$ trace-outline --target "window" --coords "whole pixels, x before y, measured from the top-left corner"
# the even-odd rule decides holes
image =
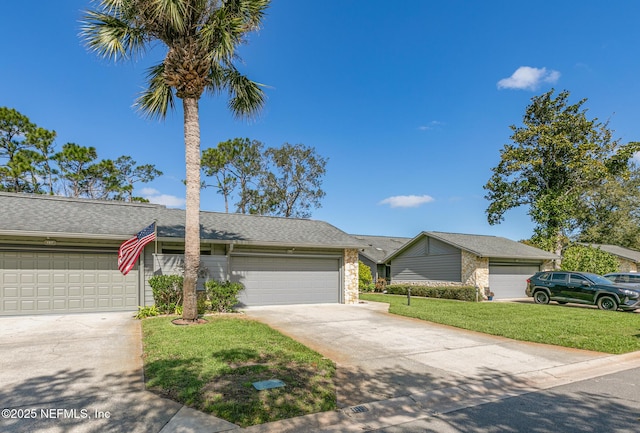
[[[550,273],[548,272],[542,272],[536,277],[539,279],[544,281],[549,280],[550,276]]]
[[[570,277],[570,283],[573,284],[583,284],[584,282],[588,282],[588,280],[582,276],[580,275],[575,274],[571,274]]]
[[[558,283],[559,282],[565,282],[566,280],[567,274],[565,273],[558,272],[554,272],[552,275],[551,281],[554,282]]]

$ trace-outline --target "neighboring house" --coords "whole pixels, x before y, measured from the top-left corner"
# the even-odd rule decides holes
[[[501,237],[480,235],[434,232],[422,232],[399,249],[382,260],[390,265],[392,284],[403,283],[434,286],[447,285],[469,285],[477,287],[484,296],[490,291],[494,292],[495,299],[520,298],[525,297],[526,279],[538,271],[553,268],[552,260],[560,258],[554,254],[517,242]]]
[[[602,250],[611,254],[615,255],[618,260],[620,267],[620,272],[638,272],[640,267],[640,251],[630,249],[614,245],[600,244],[586,244],[585,244]]]
[[[368,246],[359,251],[359,260],[369,267],[373,278],[373,283],[380,279],[389,279],[389,268],[384,261],[384,258],[390,255],[401,247],[412,238],[402,237],[374,236],[363,235],[351,235]]]
[[[135,311],[138,305],[153,305],[152,291],[147,282],[152,275],[179,272],[184,251],[184,210],[167,208],[160,205],[76,199],[38,195],[0,193],[0,307],[0,316],[5,315],[104,311]],[[201,261],[209,278],[242,282],[246,288],[239,294],[242,305],[257,305],[316,303],[355,303],[358,299],[358,250],[365,245],[331,225],[321,221],[207,212],[201,212]],[[137,265],[126,277],[117,270],[117,252],[120,244],[156,220],[158,240],[146,246]]]

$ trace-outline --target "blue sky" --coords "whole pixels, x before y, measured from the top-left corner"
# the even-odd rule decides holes
[[[488,225],[483,187],[499,159],[499,150],[509,142],[510,125],[519,125],[531,98],[551,89],[571,91],[572,102],[587,97],[588,115],[607,122],[622,142],[640,140],[638,113],[640,66],[639,3],[628,1],[470,1],[275,0],[269,10],[263,26],[240,51],[244,63],[239,68],[252,79],[267,85],[267,104],[259,118],[250,122],[234,120],[227,110],[225,98],[204,97],[200,104],[202,149],[235,137],[255,138],[268,146],[303,143],[328,159],[323,206],[313,213],[313,218],[326,221],[349,233],[412,237],[424,230],[497,235],[517,240],[529,238],[533,228],[525,209],[510,211],[501,225]],[[135,191],[153,201],[179,207],[184,203],[184,152],[181,108],[163,122],[145,119],[131,107],[143,85],[146,68],[162,58],[157,50],[134,62],[114,64],[89,53],[78,38],[79,20],[90,1],[72,0],[57,1],[3,2],[0,32],[0,105],[16,109],[43,128],[57,130],[57,147],[69,142],[96,147],[100,159],[129,155],[139,163],[154,163],[165,175]],[[202,192],[202,210],[224,211],[223,199],[211,188]]]

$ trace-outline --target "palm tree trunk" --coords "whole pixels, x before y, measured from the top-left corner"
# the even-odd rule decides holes
[[[185,233],[185,269],[183,287],[183,310],[182,319],[194,321],[198,318],[196,289],[198,270],[200,259],[200,137],[198,105],[198,100],[194,98],[183,98],[184,120],[184,133],[186,164],[186,210]]]

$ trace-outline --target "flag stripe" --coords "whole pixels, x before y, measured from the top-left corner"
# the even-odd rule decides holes
[[[123,275],[127,275],[129,271],[133,268],[144,246],[156,239],[155,226],[155,222],[142,230],[133,237],[122,243],[118,252],[118,267]]]

